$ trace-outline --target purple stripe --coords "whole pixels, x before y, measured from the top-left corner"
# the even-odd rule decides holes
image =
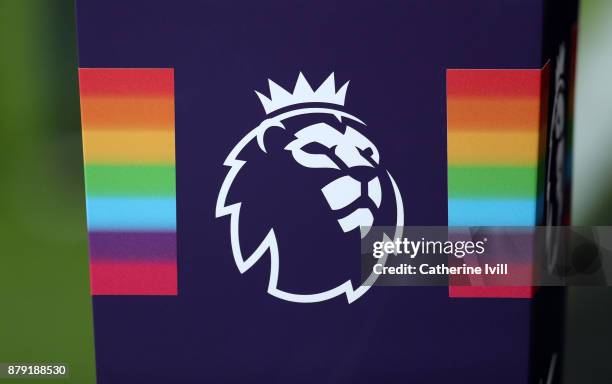
[[[145,261],[176,261],[176,232],[111,232],[91,231],[89,234],[89,240],[90,256],[92,261],[128,261],[132,262]]]

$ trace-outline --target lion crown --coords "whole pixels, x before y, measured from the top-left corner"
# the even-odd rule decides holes
[[[348,81],[338,90],[336,90],[334,73],[331,73],[325,81],[314,91],[302,73],[300,71],[293,92],[289,92],[268,78],[270,93],[270,98],[257,91],[255,91],[263,106],[267,115],[282,108],[297,104],[310,103],[326,103],[344,106],[345,98],[349,82]]]

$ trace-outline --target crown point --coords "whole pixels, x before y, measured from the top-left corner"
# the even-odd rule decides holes
[[[341,105],[344,105],[346,94],[348,87],[350,81],[347,81],[338,91],[335,95],[338,103],[341,103]]]
[[[259,99],[266,113],[267,114],[271,112],[273,110],[271,106],[272,103],[270,99],[269,99],[264,95],[257,91],[255,91],[255,92]]]
[[[297,98],[302,98],[306,99],[313,96],[314,92],[312,88],[306,79],[304,75],[300,72],[297,79],[294,89],[293,95]]]
[[[334,73],[332,72],[327,78],[319,87],[316,92],[320,92],[328,94],[334,94],[335,92],[335,82]]]
[[[292,95],[280,86],[272,81],[273,80],[269,80],[270,97],[272,101],[276,100],[276,102],[285,102],[289,101]]]

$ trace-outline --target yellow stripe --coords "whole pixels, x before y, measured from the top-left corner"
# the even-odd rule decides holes
[[[448,130],[448,165],[537,165],[538,153],[538,132],[517,130],[508,132],[495,131],[491,132],[475,131],[456,131]]]
[[[90,164],[94,163],[99,164],[119,163],[128,164],[174,164],[175,160],[175,149],[174,132],[170,131],[150,130],[126,131],[112,130],[114,131],[86,130],[83,133],[84,154],[85,162]]]

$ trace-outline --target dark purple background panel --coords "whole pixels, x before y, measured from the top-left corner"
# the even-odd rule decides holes
[[[214,209],[219,188],[227,170],[222,164],[230,149],[265,116],[253,90],[267,91],[268,77],[290,89],[301,70],[315,87],[333,71],[339,84],[351,80],[345,106],[367,122],[369,138],[376,143],[384,161],[403,193],[407,225],[443,225],[447,224],[445,68],[539,68],[542,64],[542,4],[538,1],[443,0],[396,1],[167,1],[77,1],[80,67],[174,67],[175,71],[179,297],[94,297],[98,377],[100,383],[217,383],[316,383],[426,382],[517,383],[527,378],[530,308],[527,300],[489,299],[449,299],[445,288],[376,287],[350,306],[343,297],[320,304],[304,305],[283,302],[265,293],[268,277],[267,259],[240,276],[230,252],[228,218],[214,219]],[[338,252],[335,244],[325,244],[326,249]],[[270,210],[284,209],[271,203]]]

